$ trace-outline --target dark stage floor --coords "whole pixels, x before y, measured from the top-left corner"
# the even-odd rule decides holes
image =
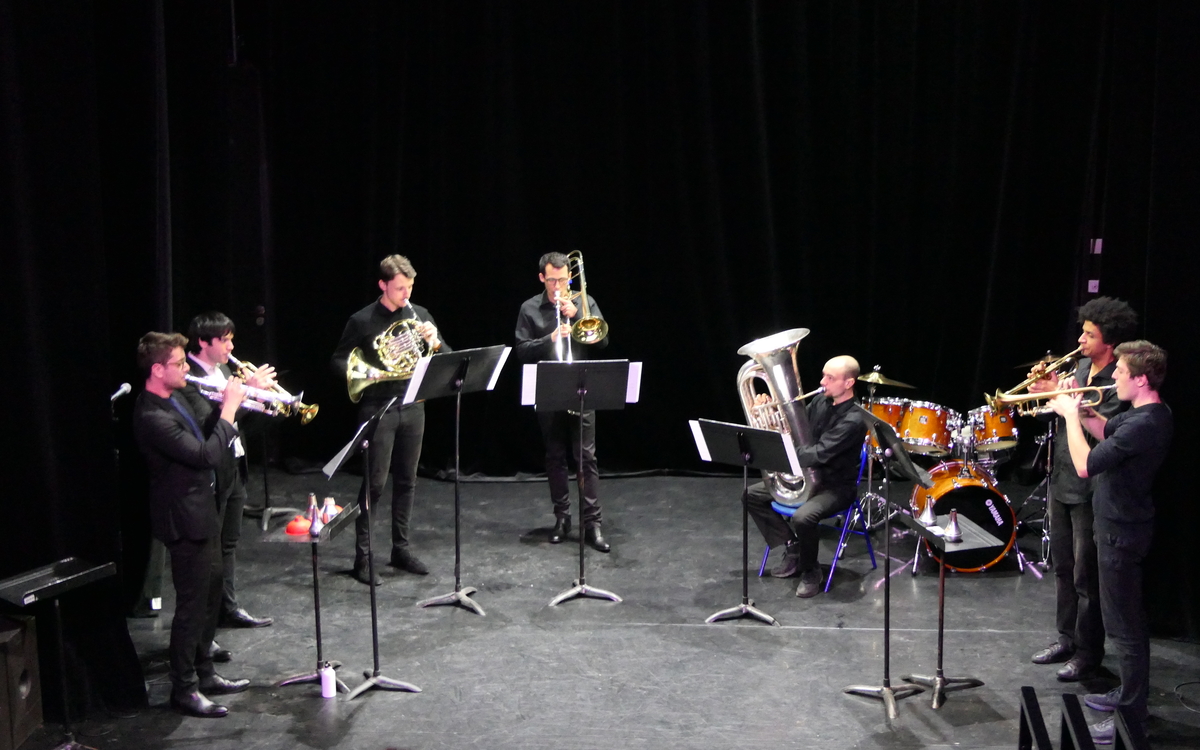
[[[982,574],[955,574],[947,580],[946,675],[979,677],[986,686],[954,694],[940,710],[930,708],[928,693],[901,701],[899,719],[888,725],[880,702],[841,693],[848,684],[879,684],[882,676],[882,569],[872,572],[861,537],[853,539],[829,593],[807,601],[794,597],[796,580],[751,577],[750,596],[783,627],[744,620],[705,625],[707,615],[741,601],[739,480],[659,477],[603,481],[604,529],[615,549],[608,556],[588,550],[588,583],[620,594],[623,604],[591,599],[547,605],[577,574],[577,544],[550,545],[546,539],[552,519],[543,483],[492,483],[463,485],[463,584],[476,587],[486,618],[452,607],[417,609],[415,602],[453,589],[453,484],[421,480],[414,523],[414,549],[434,572],[421,578],[383,566],[380,593],[382,674],[421,686],[422,694],[371,691],[352,702],[321,699],[318,685],[273,687],[276,680],[314,665],[310,548],[260,542],[254,520],[246,519],[239,579],[242,603],[251,613],[274,616],[275,626],[254,630],[221,630],[218,640],[235,653],[221,674],[252,679],[250,691],[223,699],[232,713],[221,721],[184,718],[167,709],[166,652],[171,606],[156,620],[129,620],[150,689],[151,708],[132,719],[89,720],[78,739],[96,748],[521,748],[906,747],[1015,748],[1017,741],[1018,691],[1023,684],[1037,688],[1052,738],[1058,739],[1060,692],[1088,693],[1084,686],[1056,683],[1053,667],[1031,665],[1029,656],[1052,640],[1053,581],[1004,562]],[[353,688],[372,665],[368,589],[350,578],[353,533],[343,533],[323,553],[321,587],[326,657],[345,662],[340,674]],[[927,563],[917,578],[903,570],[892,578],[892,681],[908,673],[932,674],[936,665],[937,567]],[[1200,675],[1200,645],[1155,640],[1152,653],[1152,743],[1159,748],[1200,747],[1200,716],[1183,707],[1173,688]],[[275,504],[299,505],[309,490],[347,500],[356,493],[358,478],[271,474]],[[61,736],[44,728],[25,745],[32,750],[53,747]],[[897,566],[912,557],[912,539],[892,545]],[[376,517],[377,549],[388,549],[387,522]],[[831,529],[823,540],[822,563],[828,563],[836,537]],[[1200,687],[1180,688],[1190,706],[1200,705]],[[757,562],[763,546],[752,527],[751,557]],[[1085,686],[1098,691],[1116,684],[1111,676]],[[1014,486],[1010,499],[1029,493]]]

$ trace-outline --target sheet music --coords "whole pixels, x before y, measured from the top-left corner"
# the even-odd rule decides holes
[[[704,437],[698,420],[689,420],[689,424],[697,447],[698,452],[702,460],[708,462],[712,461],[711,455]]]
[[[506,346],[505,347],[498,361],[490,379],[487,388],[488,391],[492,391],[497,383],[500,374],[513,348]]]
[[[525,364],[522,368],[522,381],[521,404],[532,406],[536,404],[537,364]]]
[[[640,389],[642,369],[643,362],[629,362],[629,379],[627,384],[626,403],[637,403],[640,396]]]

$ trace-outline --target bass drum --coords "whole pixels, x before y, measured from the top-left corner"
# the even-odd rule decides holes
[[[945,516],[955,509],[960,516],[967,518],[993,536],[1005,542],[1005,546],[948,553],[946,557],[946,567],[961,572],[976,572],[984,570],[1003,560],[1016,541],[1016,518],[1008,500],[999,490],[992,476],[975,464],[968,464],[964,474],[962,461],[953,461],[940,464],[930,471],[934,486],[929,489],[916,485],[910,502],[915,516],[923,512],[927,504],[932,503],[935,516]],[[942,552],[926,541],[926,547],[935,559],[941,560]]]

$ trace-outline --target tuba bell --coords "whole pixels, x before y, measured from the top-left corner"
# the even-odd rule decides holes
[[[812,394],[804,394],[795,358],[799,343],[810,331],[805,328],[795,328],[752,341],[739,349],[737,354],[752,358],[740,367],[738,375],[738,389],[748,424],[753,427],[782,433],[788,437],[796,448],[808,447],[812,441],[803,400]],[[806,467],[800,475],[763,471],[763,482],[774,498],[783,505],[798,506],[808,500],[816,484],[816,472]],[[771,400],[765,404],[755,404],[754,379],[765,381]]]
[[[373,347],[383,368],[375,367],[365,360],[362,349],[356,346],[348,357],[346,379],[350,399],[354,404],[359,402],[365,389],[378,383],[411,379],[419,360],[431,353],[428,343],[422,338],[417,328],[422,322],[414,317],[400,320],[393,323],[373,340]]]

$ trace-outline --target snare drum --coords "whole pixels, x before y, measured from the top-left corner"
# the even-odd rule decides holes
[[[982,453],[1009,449],[1018,446],[1018,431],[1011,408],[996,412],[985,405],[969,412],[969,423],[974,432],[975,450]]]
[[[905,405],[898,429],[899,438],[906,444],[908,452],[942,457],[950,452],[954,444],[953,434],[959,427],[962,419],[957,412],[933,403],[917,401],[908,401]]]
[[[1007,544],[1003,547],[991,547],[947,553],[945,562],[948,568],[962,572],[977,572],[993,566],[1005,557],[1016,541],[1016,517],[1007,499],[999,490],[992,476],[976,464],[968,464],[964,473],[962,461],[953,461],[940,464],[929,472],[934,485],[928,490],[917,484],[910,501],[914,515],[920,514],[929,503],[933,503],[934,515],[947,517],[951,510],[957,510],[960,517],[968,518],[988,533]],[[941,560],[941,551],[927,541],[926,546],[935,559]]]
[[[870,413],[885,422],[898,432],[906,401],[902,399],[890,398],[880,398],[870,405]],[[873,431],[869,431],[868,436],[871,446],[877,449],[881,448],[875,440]]]

